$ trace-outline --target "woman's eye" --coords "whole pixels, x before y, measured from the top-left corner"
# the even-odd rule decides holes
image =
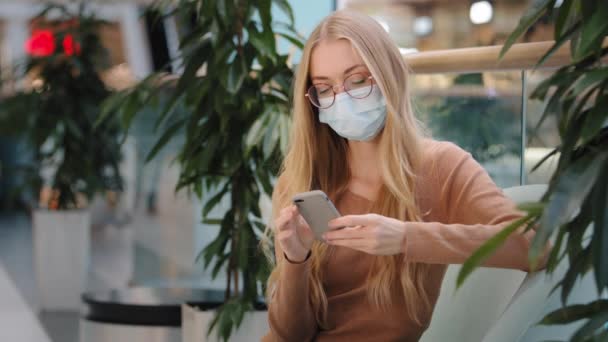
[[[351,82],[354,84],[361,84],[365,82],[365,79],[356,79]]]
[[[319,94],[325,94],[329,92],[330,88],[317,88],[318,95]]]

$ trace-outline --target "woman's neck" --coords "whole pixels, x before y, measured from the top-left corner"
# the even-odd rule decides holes
[[[379,146],[379,142],[377,138],[369,142],[349,141],[349,154],[348,158],[351,177],[351,185],[358,188],[362,186],[370,190],[378,190],[382,184],[381,177]]]

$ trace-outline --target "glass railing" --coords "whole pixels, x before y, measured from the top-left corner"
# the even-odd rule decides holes
[[[552,42],[515,44],[502,60],[498,58],[501,46],[433,51],[413,54],[404,56],[412,70],[412,83],[414,107],[418,116],[434,138],[453,142],[469,152],[480,162],[499,186],[506,187],[524,184],[547,183],[557,163],[557,156],[550,159],[533,173],[532,168],[559,143],[557,125],[551,116],[540,127],[536,127],[545,106],[539,101],[529,100],[530,94],[540,82],[552,74],[552,70],[569,62],[569,51],[565,48],[559,50],[542,66],[535,69],[535,63],[551,47]]]
[[[509,72],[493,72],[458,74],[446,74],[414,75],[413,80],[413,102],[418,116],[434,139],[451,141],[471,153],[476,160],[480,162],[499,186],[508,187],[520,184],[522,132],[521,127],[522,114],[521,110],[522,94],[521,72],[513,71]]]

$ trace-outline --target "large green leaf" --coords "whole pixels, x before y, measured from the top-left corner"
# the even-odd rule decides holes
[[[263,153],[266,158],[270,158],[271,155],[274,150],[279,144],[279,137],[280,133],[278,127],[279,122],[280,118],[280,114],[276,113],[272,113],[269,123],[265,132],[262,148],[263,148]]]
[[[271,117],[268,112],[264,112],[260,117],[256,119],[256,120],[249,130],[246,137],[245,141],[246,145],[249,150],[260,143],[265,134],[268,123]]]
[[[592,243],[592,248],[594,263],[594,270],[598,293],[601,293],[608,285],[608,161],[604,163],[601,173],[603,176],[598,178],[595,188],[592,194],[592,198],[594,226],[594,231]]]
[[[128,93],[120,92],[108,97],[102,104],[100,114],[97,119],[95,123],[94,127],[97,127],[111,116],[115,114],[115,113],[124,103],[126,99]]]
[[[211,274],[212,279],[215,279],[221,270],[222,271],[226,265],[226,264],[229,259],[231,255],[230,253],[226,253],[222,255],[221,254],[218,258],[216,254],[217,259],[213,267]]]
[[[581,342],[586,341],[587,338],[600,332],[599,329],[604,329],[605,324],[608,322],[608,310],[604,310],[604,311],[594,316],[577,331],[571,338],[571,342]]]
[[[482,265],[484,261],[488,259],[499,247],[503,245],[507,238],[512,234],[520,227],[527,223],[532,217],[530,214],[514,221],[494,236],[488,240],[471,255],[464,263],[457,277],[457,289],[461,286],[469,275],[473,272],[474,269]]]
[[[594,106],[587,115],[582,128],[581,132],[581,136],[583,140],[583,143],[587,143],[597,135],[603,127],[605,122],[608,120],[608,96],[604,95],[605,96],[600,96]]]
[[[211,210],[217,206],[221,200],[225,197],[229,190],[230,186],[230,182],[226,182],[218,191],[217,193],[213,195],[210,199],[206,201],[204,206],[203,209],[203,217],[207,217]]]
[[[575,10],[574,6],[577,2],[577,0],[564,0],[561,5],[558,11],[558,17],[555,24],[554,37],[561,37],[563,33],[569,18],[574,17],[574,10]]]
[[[551,152],[548,153],[532,167],[531,172],[533,172],[536,170],[545,162],[550,158],[555,155],[559,152],[559,150],[558,148],[554,148]]]
[[[256,170],[255,168],[257,178],[260,183],[261,184],[264,191],[267,195],[271,195],[273,190],[273,186],[269,175],[266,171],[266,169],[262,167],[256,167]]]
[[[597,68],[593,70],[588,71],[574,83],[572,87],[573,89],[573,95],[578,95],[582,93],[589,87],[593,86],[601,82],[608,80],[608,67],[603,67],[601,68]]]
[[[234,1],[232,0],[215,0],[216,4],[217,11],[221,20],[227,26],[232,22],[234,22]]]
[[[246,77],[248,72],[247,67],[244,60],[241,56],[237,56],[232,64],[229,65],[225,84],[226,90],[232,94],[236,94],[241,88]]]
[[[211,261],[214,256],[221,255],[225,252],[225,248],[229,239],[229,235],[224,233],[225,232],[220,232],[215,239],[199,252],[195,259],[195,262],[199,263],[202,258],[204,262],[204,267],[207,268]]]
[[[570,265],[566,273],[560,282],[555,288],[561,287],[561,297],[562,305],[566,304],[570,294],[575,284],[577,279],[581,277],[586,271],[586,266],[590,263],[591,250],[589,247],[584,249],[579,253],[570,261]]]
[[[595,182],[604,159],[606,158],[607,153],[597,155],[589,153],[574,162],[568,167],[557,181],[557,183],[549,199],[549,202],[541,218],[539,227],[533,240],[530,253],[530,260],[536,260],[543,251],[549,237],[553,231],[573,217],[575,211],[579,210],[581,204],[591,189]]]
[[[533,132],[538,132],[540,128],[547,118],[558,110],[560,104],[560,100],[567,89],[560,87],[552,94],[544,109],[540,119],[539,120],[533,130]]]
[[[567,306],[553,311],[546,315],[539,323],[543,325],[562,324],[568,324],[583,319],[585,319],[594,314],[604,311],[608,311],[608,300],[601,299],[587,304],[579,304]]]
[[[157,117],[155,122],[154,129],[155,130],[159,129],[172,115],[178,107],[182,104],[185,97],[185,94],[177,92],[173,92],[173,94],[167,102],[163,104],[162,110]]]
[[[81,132],[81,128],[76,121],[71,118],[66,118],[65,121],[67,129],[67,131],[73,135],[77,140],[83,139],[84,136],[82,130]]]
[[[502,48],[500,54],[501,59],[504,55],[522,34],[525,32],[536,22],[549,10],[554,6],[555,0],[534,0],[530,7],[520,20],[515,30],[510,34]]]
[[[288,17],[290,21],[290,25],[294,25],[295,24],[295,20],[293,11],[288,1],[286,0],[273,0],[272,2],[278,6]]]
[[[197,45],[196,48],[189,57],[184,63],[185,65],[184,70],[178,81],[175,92],[178,94],[185,92],[188,87],[192,84],[194,80],[197,76],[197,71],[207,62],[212,51],[212,48],[210,43],[210,39],[207,39]]]
[[[141,107],[137,90],[133,90],[123,103],[124,103],[122,113],[121,120],[123,127],[129,127],[133,120],[136,114],[137,114]]]
[[[249,40],[254,47],[260,52],[262,56],[268,57],[274,60],[276,53],[276,40],[271,30],[265,30],[259,31],[253,22],[248,28]]]
[[[279,32],[277,35],[287,40],[297,47],[301,49],[304,47],[304,43],[301,38],[300,38],[296,36],[285,33]]]
[[[271,0],[256,0],[255,3],[257,7],[264,30],[271,27],[272,18],[271,11]]]
[[[568,232],[568,236],[566,252],[571,262],[577,258],[579,253],[583,252],[583,247],[587,247],[583,245],[583,238],[592,221],[593,213],[592,214],[593,207],[592,200],[592,196],[587,196],[577,216],[572,220],[560,228],[565,230]]]
[[[146,162],[148,162],[154,158],[162,148],[164,148],[169,140],[181,129],[186,121],[186,119],[182,119],[174,123],[168,127],[160,138],[159,138],[146,157]]]
[[[571,85],[584,71],[570,70],[569,66],[564,66],[556,71],[555,73],[545,80],[540,83],[533,91],[530,97],[532,99],[536,99],[541,100],[545,98],[552,87],[559,87],[558,90],[564,90],[568,87],[562,87]]]
[[[563,35],[559,37],[553,45],[541,58],[534,67],[538,67],[545,63],[545,61],[549,58],[565,43],[576,33],[580,26],[580,22],[577,22],[568,29]]]
[[[552,273],[556,269],[558,265],[565,256],[567,254],[563,250],[562,246],[564,241],[564,239],[567,233],[567,229],[560,229],[554,244],[553,245],[549,254],[546,267],[548,273]]]
[[[574,57],[576,61],[580,61],[588,55],[597,51],[601,48],[601,45],[604,38],[608,33],[608,13],[608,2],[604,1],[597,1],[593,7],[593,13],[590,20],[585,20],[582,27],[579,44],[574,52]],[[581,1],[584,3],[587,1]]]
[[[279,141],[281,153],[284,155],[286,155],[290,138],[291,124],[291,120],[287,115],[283,115],[279,114],[280,115],[278,124],[279,126],[278,130],[280,135],[279,136]]]

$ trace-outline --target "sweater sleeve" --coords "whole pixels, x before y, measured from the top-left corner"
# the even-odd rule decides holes
[[[310,256],[303,263],[292,263],[285,257],[277,242],[275,240],[275,252],[278,260],[282,261],[280,277],[277,282],[268,306],[268,314],[270,331],[263,339],[264,342],[302,341],[312,341],[318,330],[315,316],[310,299],[310,292],[308,279],[310,272]]]
[[[468,153],[451,143],[441,143],[442,147],[437,150],[434,156],[438,179],[436,179],[437,199],[444,214],[442,222],[409,222],[404,247],[408,261],[438,264],[461,264],[486,241],[515,220],[523,216],[522,212],[517,210],[515,204],[503,194],[502,190],[496,186],[487,173]],[[531,230],[524,233],[523,227],[508,237],[506,241],[494,254],[485,261],[484,266],[519,269],[529,272],[528,250],[535,231]],[[544,266],[544,257],[540,267]]]

